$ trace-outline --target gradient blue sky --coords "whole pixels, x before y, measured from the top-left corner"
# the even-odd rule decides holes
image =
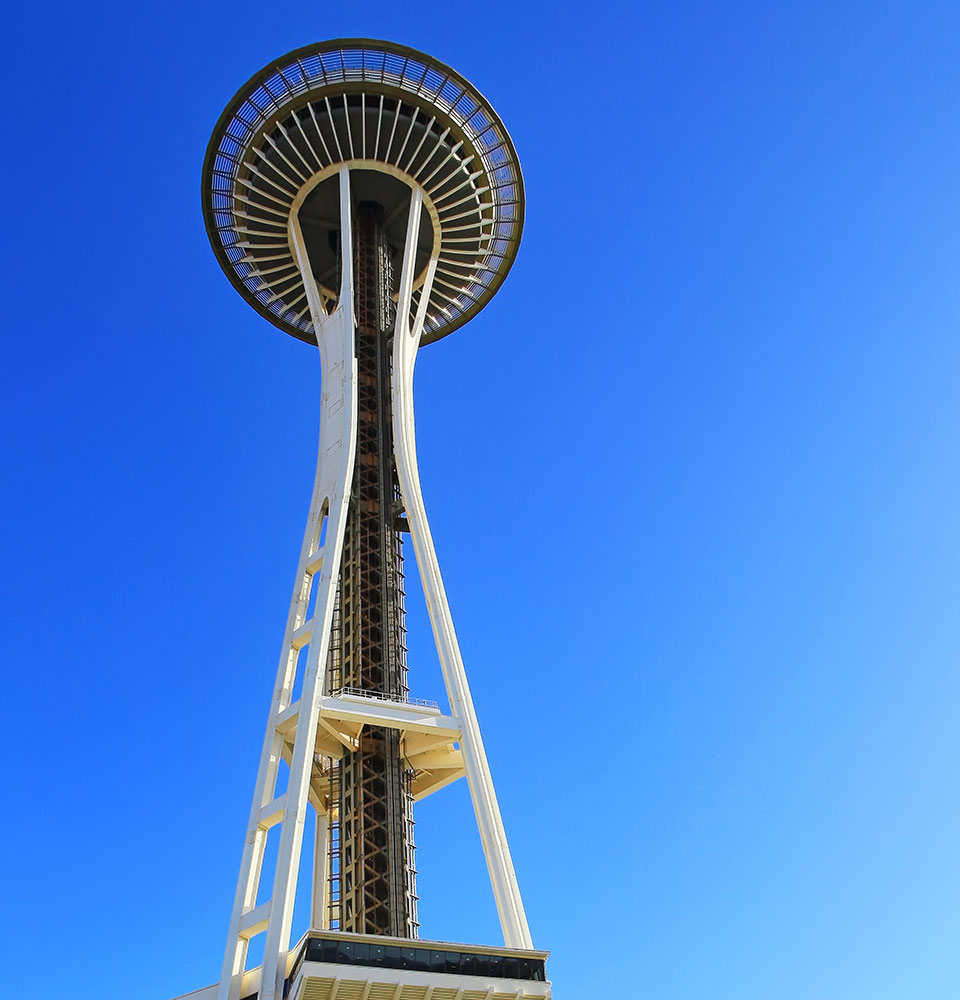
[[[5,994],[161,1000],[213,981],[219,969],[252,785],[310,488],[318,409],[318,359],[249,310],[219,271],[203,233],[198,190],[203,149],[223,105],[269,59],[317,38],[366,35],[409,43],[455,66],[488,96],[513,134],[525,172],[529,210],[519,262],[495,301],[466,329],[423,352],[416,381],[424,488],[536,943],[549,950],[558,1000],[615,995],[674,1000],[951,1000],[960,994],[960,808],[957,789],[960,622],[960,407],[960,11],[954,3],[429,4],[176,3],[16,5],[5,22],[3,342],[2,646],[6,809],[2,916]],[[456,786],[417,809],[424,936],[496,942],[499,933],[465,788]],[[415,695],[442,694],[421,608],[410,601]]]

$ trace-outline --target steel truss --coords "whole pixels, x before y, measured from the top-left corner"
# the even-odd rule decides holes
[[[393,269],[381,205],[360,201],[355,225],[356,341],[358,379],[357,453],[339,582],[340,634],[340,686],[404,700],[408,694],[403,596],[402,539],[395,525],[402,506],[393,453],[390,388],[390,343],[394,327]],[[347,751],[335,766],[340,770],[338,821],[340,906],[336,928],[354,932],[415,938],[417,932],[415,870],[408,862],[414,854],[406,816],[412,815],[411,770],[402,759],[400,731],[385,727],[364,726],[356,751]]]

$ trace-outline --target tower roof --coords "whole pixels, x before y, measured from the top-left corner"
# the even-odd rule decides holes
[[[405,46],[367,39],[341,39],[308,45],[275,61],[256,74],[238,91],[219,119],[206,151],[202,184],[203,212],[208,235],[221,267],[250,305],[281,329],[306,342],[316,341],[303,283],[289,245],[288,217],[297,211],[310,247],[311,265],[322,294],[333,296],[337,214],[328,210],[337,171],[346,162],[357,178],[356,196],[381,202],[401,244],[405,202],[413,185],[423,188],[425,206],[418,285],[432,254],[439,256],[422,341],[434,341],[459,327],[479,311],[500,287],[516,256],[522,229],[524,200],[522,174],[512,141],[491,105],[462,76],[440,62]]]

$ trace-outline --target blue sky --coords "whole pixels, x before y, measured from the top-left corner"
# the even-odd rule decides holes
[[[317,38],[369,35],[413,45],[456,67],[491,100],[512,133],[524,168],[529,209],[520,257],[501,293],[469,327],[424,351],[417,370],[418,428],[426,499],[536,943],[548,950],[558,998],[629,995],[667,1000],[944,1000],[960,994],[956,941],[960,914],[958,751],[960,345],[960,10],[948,3],[514,4],[504,8],[273,4],[174,3],[19,6],[6,20],[4,209],[2,582],[6,805],[3,927],[7,993],[165,999],[215,980],[220,964],[249,802],[312,478],[319,390],[317,357],[248,309],[220,272],[203,233],[198,191],[203,149],[222,107],[245,79],[274,57]],[[499,935],[465,787],[454,786],[417,809],[423,936],[482,942]],[[414,695],[442,694],[422,611],[411,601]]]

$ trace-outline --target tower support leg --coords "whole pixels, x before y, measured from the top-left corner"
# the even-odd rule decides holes
[[[351,207],[349,171],[345,165],[339,172],[342,252],[341,283],[338,305],[332,313],[326,313],[314,279],[296,214],[290,217],[290,238],[303,279],[318,340],[322,367],[320,439],[317,472],[258,773],[217,1000],[239,1000],[248,942],[255,934],[266,932],[259,1000],[277,1000],[282,996],[296,885],[333,611],[352,478],[357,429],[356,382],[354,335]],[[257,903],[267,832],[278,825],[279,844],[272,896]],[[295,732],[286,793],[276,795],[277,776],[286,736],[293,727]],[[292,700],[305,629],[310,633],[299,701]],[[312,621],[306,619],[313,586],[318,588]]]
[[[436,267],[439,247],[434,247],[434,256],[428,266],[416,316],[411,316],[416,248],[422,205],[422,192],[415,190],[411,199],[394,339],[393,382],[394,437],[398,475],[422,584],[452,714],[461,725],[464,766],[506,946],[531,949],[532,941],[479,727],[424,506],[417,464],[413,399],[413,373]]]

